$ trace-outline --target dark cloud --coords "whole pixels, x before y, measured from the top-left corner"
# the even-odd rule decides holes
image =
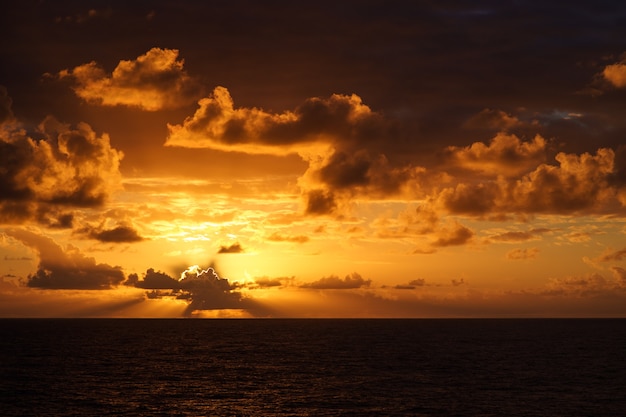
[[[369,287],[371,280],[366,280],[359,274],[357,272],[345,276],[344,280],[334,274],[327,277],[324,277],[317,281],[300,285],[302,288],[321,289],[355,289],[365,287]]]
[[[155,271],[152,267],[146,271],[141,280],[139,280],[137,274],[130,274],[126,284],[140,288],[149,289],[168,289],[173,290],[181,288],[179,281],[160,271]]]
[[[19,223],[33,219],[54,227],[66,227],[72,222],[67,213],[58,213],[57,219],[50,219],[51,215],[64,206],[81,207],[92,207],[102,205],[111,192],[119,187],[121,176],[119,170],[122,153],[111,147],[109,137],[105,134],[98,138],[89,125],[81,123],[74,129],[48,116],[38,127],[40,138],[35,139],[26,135],[23,130],[17,128],[7,131],[0,131],[0,176],[0,221],[6,223]]]
[[[551,231],[551,229],[541,228],[533,229],[527,231],[511,231],[493,235],[489,237],[490,240],[506,242],[516,242],[523,241],[532,240],[540,238],[542,234],[547,233]]]
[[[219,251],[218,249],[218,254],[228,254],[243,253],[244,249],[243,248],[239,242],[236,242],[230,245],[221,245]]]
[[[120,267],[114,267],[107,264],[97,263],[94,258],[86,257],[75,248],[70,247],[65,251],[50,238],[24,230],[16,229],[5,232],[10,236],[19,240],[37,252],[39,259],[38,270],[27,278],[27,286],[32,287],[54,289],[85,289],[92,290],[109,289],[122,283],[126,279]]]
[[[118,226],[111,229],[92,229],[88,228],[81,231],[91,238],[102,242],[119,243],[130,243],[142,241],[143,239],[135,229],[129,226]]]
[[[438,247],[455,246],[462,245],[467,243],[471,240],[475,233],[463,225],[455,223],[449,227],[444,227],[438,232],[438,236],[437,241],[433,242],[433,246]]]
[[[307,214],[318,215],[323,215],[330,214],[334,212],[337,206],[333,194],[330,193],[323,190],[310,190],[306,195],[306,207],[305,211]]]

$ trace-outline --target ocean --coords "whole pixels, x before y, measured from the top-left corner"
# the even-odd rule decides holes
[[[1,319],[0,324],[0,415],[5,416],[620,416],[626,415],[626,320],[618,319],[137,319]]]

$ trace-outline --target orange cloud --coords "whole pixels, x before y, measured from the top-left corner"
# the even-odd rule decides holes
[[[443,190],[437,197],[440,204],[451,213],[481,215],[496,213],[565,213],[569,214],[623,210],[623,205],[619,201],[620,184],[613,181],[615,153],[611,149],[601,148],[593,155],[586,153],[580,155],[561,153],[557,154],[555,158],[559,166],[542,164],[533,171],[518,179],[499,178],[495,181],[476,183],[461,183]]]
[[[88,102],[105,106],[130,106],[152,111],[168,108],[173,108],[188,104],[195,98],[196,94],[194,83],[183,69],[184,61],[177,59],[179,51],[174,49],[153,48],[135,60],[121,60],[110,76],[95,61],[59,73],[60,78],[72,77],[76,83],[74,90],[78,96]]]
[[[33,139],[20,130],[0,131],[0,164],[3,168],[0,172],[0,190],[3,197],[0,203],[0,220],[9,223],[20,223],[29,219],[35,219],[54,227],[69,227],[72,222],[72,214],[64,211],[63,207],[88,207],[102,205],[110,194],[121,187],[121,175],[119,171],[119,165],[123,156],[121,152],[111,147],[108,135],[97,136],[87,123],[79,123],[75,129],[48,116],[39,126],[39,133],[44,135],[42,139]]]
[[[545,161],[546,143],[545,139],[538,135],[530,142],[523,142],[515,135],[503,133],[498,133],[487,146],[481,142],[476,142],[469,146],[463,148],[452,146],[446,148],[445,155],[451,164],[455,167],[460,167],[483,173],[491,176],[504,175],[510,177],[529,172]]]
[[[506,258],[510,260],[515,260],[532,259],[536,258],[539,252],[538,248],[532,247],[534,248],[520,248],[510,251],[506,254]]]
[[[607,65],[604,69],[602,73],[603,77],[613,86],[617,88],[626,88],[626,62],[621,62],[615,64]]]
[[[291,153],[305,154],[315,142],[329,144],[337,141],[362,139],[376,135],[383,129],[384,120],[362,103],[361,97],[335,94],[327,99],[310,98],[294,110],[281,113],[271,113],[255,108],[236,108],[228,90],[223,87],[216,87],[211,95],[198,101],[199,107],[193,116],[186,118],[182,125],[168,125],[169,133],[165,145],[194,148],[203,148],[261,154],[285,155]]]

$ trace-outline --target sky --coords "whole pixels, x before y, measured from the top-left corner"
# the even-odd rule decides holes
[[[313,1],[64,1],[24,0],[0,5],[0,317],[626,317],[626,4],[614,1]]]

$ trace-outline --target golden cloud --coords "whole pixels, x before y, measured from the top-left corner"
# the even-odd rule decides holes
[[[179,51],[174,49],[153,48],[135,60],[121,60],[110,76],[95,61],[59,73],[60,78],[72,77],[76,83],[74,90],[78,96],[88,102],[105,106],[130,106],[152,111],[168,108],[173,108],[188,104],[194,100],[196,94],[194,84],[183,68],[184,61],[177,59]]]

